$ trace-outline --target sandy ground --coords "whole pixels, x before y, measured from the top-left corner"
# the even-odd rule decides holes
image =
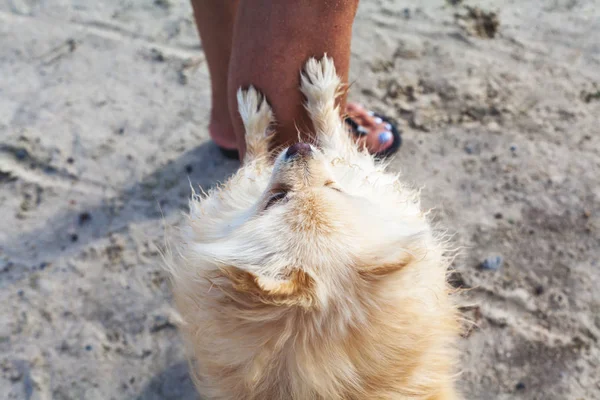
[[[207,188],[235,171],[238,163],[224,160],[207,138],[206,121],[210,105],[208,71],[187,3],[169,0],[88,2],[80,1],[8,0],[0,3],[0,332],[0,399],[195,399],[173,318],[168,283],[155,246],[162,246],[163,222],[177,223],[186,207],[190,181]],[[594,0],[418,1],[364,0],[357,16],[353,46],[352,98],[397,119],[404,131],[405,142],[392,168],[402,170],[408,180],[424,187],[425,204],[437,207],[437,221],[451,231],[464,250],[453,283],[469,289],[464,314],[477,322],[460,343],[464,351],[459,385],[468,399],[600,399],[600,134],[600,8]],[[486,257],[502,255],[504,264],[495,270],[478,267]]]

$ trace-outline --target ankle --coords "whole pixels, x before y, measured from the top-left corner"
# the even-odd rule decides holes
[[[211,112],[211,116],[208,128],[210,137],[219,147],[227,149],[237,149],[237,143],[235,133],[230,119],[228,115],[225,117],[214,112]]]

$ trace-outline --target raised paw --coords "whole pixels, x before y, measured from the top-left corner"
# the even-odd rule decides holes
[[[305,106],[313,122],[316,132],[317,140],[326,145],[332,141],[341,141],[345,142],[348,140],[342,125],[338,109],[336,105],[336,99],[341,82],[336,72],[333,60],[325,55],[322,59],[318,60],[314,58],[309,59],[305,65],[304,70],[301,76],[301,85],[300,89],[306,98],[306,102]]]
[[[240,88],[237,93],[238,110],[244,125],[246,142],[246,159],[253,159],[267,154],[269,150],[269,145],[272,132],[270,128],[274,120],[273,113],[271,108],[262,94],[252,86],[244,90]]]
[[[317,103],[321,102],[325,103],[334,102],[337,96],[337,92],[340,85],[340,79],[337,75],[333,60],[325,55],[320,61],[315,58],[311,58],[306,62],[301,79],[301,90],[307,99],[307,103]]]

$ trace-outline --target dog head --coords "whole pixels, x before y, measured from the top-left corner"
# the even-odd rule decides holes
[[[214,283],[238,301],[249,301],[258,304],[289,305],[322,308],[337,298],[347,297],[348,291],[362,281],[370,282],[400,270],[414,259],[422,256],[431,233],[420,209],[416,192],[403,186],[395,175],[383,173],[383,166],[376,164],[368,154],[357,151],[348,154],[332,149],[324,149],[304,143],[298,143],[284,150],[270,164],[251,164],[244,167],[223,186],[214,190],[207,196],[192,202],[191,224],[192,256],[204,268],[214,268]]]

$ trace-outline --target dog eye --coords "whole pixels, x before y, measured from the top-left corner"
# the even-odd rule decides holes
[[[325,186],[329,188],[339,192],[342,193],[342,191],[333,181],[329,181],[325,183]]]
[[[265,209],[267,209],[278,202],[282,200],[287,196],[287,192],[278,192],[270,197],[267,202],[265,206]]]

